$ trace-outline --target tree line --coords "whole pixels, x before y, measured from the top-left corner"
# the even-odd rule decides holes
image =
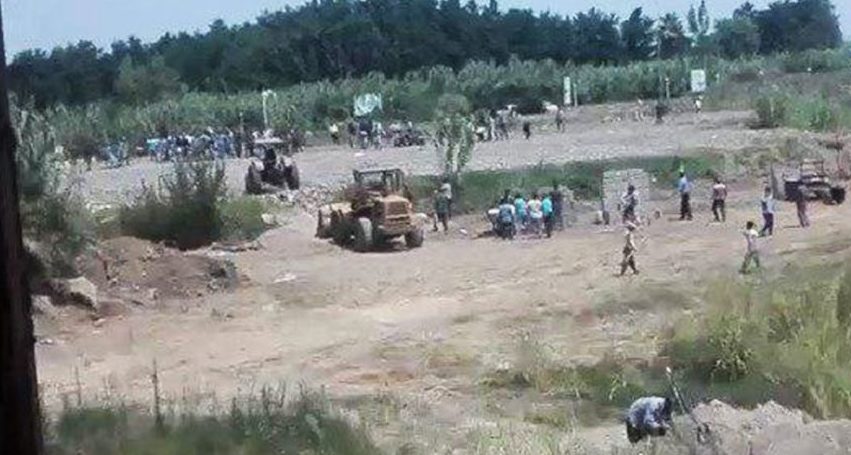
[[[393,78],[421,68],[444,66],[457,70],[473,59],[504,64],[513,56],[526,60],[550,59],[562,63],[610,65],[653,59],[667,59],[688,56],[718,56],[727,58],[838,47],[843,42],[838,20],[830,0],[779,1],[761,10],[746,2],[729,17],[712,24],[705,0],[683,18],[672,12],[654,20],[638,7],[624,20],[595,8],[570,17],[527,9],[501,10],[496,0],[482,7],[472,0],[463,5],[460,0],[312,0],[302,6],[261,14],[255,22],[229,26],[217,19],[204,33],[166,34],[153,43],[144,43],[134,37],[113,43],[108,52],[87,41],[50,50],[27,50],[16,55],[9,67],[9,85],[20,99],[31,100],[38,108],[59,104],[77,105],[110,98],[129,104],[143,104],[191,90],[227,94],[320,80],[356,77],[377,71]]]

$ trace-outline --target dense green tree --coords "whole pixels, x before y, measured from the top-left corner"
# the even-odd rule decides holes
[[[119,68],[119,73],[116,83],[115,91],[121,100],[129,103],[138,104],[157,101],[166,96],[178,93],[181,89],[179,74],[174,70],[166,66],[164,58],[160,56],[154,57],[147,63],[135,64],[130,56],[126,56]]]
[[[439,67],[457,70],[473,59],[503,64],[512,57],[603,64],[645,59],[653,53],[663,58],[680,56],[692,51],[703,56],[714,52],[713,43],[723,47],[725,55],[749,54],[757,41],[760,52],[767,53],[839,46],[841,40],[838,23],[830,0],[784,0],[761,11],[746,3],[734,13],[734,22],[724,22],[712,40],[708,11],[703,1],[687,15],[688,31],[676,14],[663,15],[655,31],[651,32],[652,23],[638,8],[624,21],[595,8],[571,17],[522,9],[501,10],[496,0],[480,4],[473,0],[312,0],[300,6],[262,14],[253,22],[231,26],[215,20],[205,32],[166,34],[153,43],[144,43],[134,37],[115,42],[106,52],[86,41],[46,51],[30,49],[15,56],[9,67],[9,85],[15,93],[41,107],[57,104],[83,104],[105,98],[121,97],[136,102],[164,91],[148,87],[142,90],[129,89],[125,83],[152,69],[155,59],[162,57],[156,72],[172,85],[175,73],[187,90],[226,93],[292,85],[302,82],[363,76],[373,71],[388,76],[400,76],[421,68]],[[758,28],[758,41],[753,34],[753,24]],[[129,59],[131,68],[121,65]]]
[[[731,19],[725,19],[719,20],[716,24],[715,40],[721,54],[726,58],[737,58],[755,54],[759,51],[760,45],[760,36],[759,29],[753,20],[745,16],[739,16]]]
[[[631,14],[629,18],[621,23],[621,37],[625,61],[645,60],[651,57],[655,48],[653,28],[654,22],[653,20],[643,15],[643,8],[636,8]]]
[[[662,17],[657,28],[658,57],[665,59],[672,58],[684,55],[688,52],[690,46],[690,42],[684,31],[683,25],[679,17],[673,13],[669,13]]]

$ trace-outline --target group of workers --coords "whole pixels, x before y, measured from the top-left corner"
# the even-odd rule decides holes
[[[512,194],[510,190],[505,191],[494,214],[496,218],[491,220],[495,231],[501,238],[513,239],[516,233],[527,233],[541,238],[545,233],[547,239],[551,237],[554,230],[564,230],[564,195],[555,181],[552,190],[547,192],[532,192],[527,199],[520,191]]]
[[[763,194],[759,201],[759,205],[763,223],[761,229],[757,230],[757,224],[752,221],[747,221],[743,234],[746,240],[746,253],[740,272],[744,274],[748,273],[752,265],[761,267],[757,238],[774,235],[777,204],[771,186],[766,186]],[[621,198],[621,208],[622,222],[626,229],[625,243],[621,265],[621,276],[629,269],[638,274],[635,262],[635,254],[637,250],[635,242],[635,233],[641,222],[638,212],[639,194],[631,183]],[[726,223],[726,200],[728,196],[728,188],[720,177],[716,177],[711,188],[711,209],[715,223]],[[692,198],[693,185],[684,172],[680,172],[677,188],[680,201],[680,221],[693,221]],[[803,191],[796,191],[792,198],[795,202],[798,221],[802,229],[811,225],[807,211],[807,198]]]

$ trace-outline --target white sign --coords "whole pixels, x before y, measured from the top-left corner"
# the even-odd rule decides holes
[[[355,96],[353,105],[354,109],[354,115],[357,117],[365,116],[370,114],[375,111],[383,111],[383,103],[382,96],[377,94],[364,94],[356,97]]]
[[[570,77],[564,77],[564,92],[563,105],[568,106],[572,105],[573,98],[572,95],[572,85]]]
[[[706,90],[706,74],[705,70],[691,70],[691,91],[694,93],[704,93]]]

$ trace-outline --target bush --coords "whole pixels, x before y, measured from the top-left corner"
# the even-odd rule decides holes
[[[772,95],[763,95],[756,99],[754,103],[754,109],[757,115],[757,120],[753,127],[757,128],[776,128],[785,125],[788,119],[788,99],[784,96],[777,93]]]
[[[234,198],[228,196],[225,181],[225,169],[223,164],[208,162],[191,162],[187,163],[175,163],[172,175],[162,180],[160,190],[146,186],[133,202],[120,208],[118,216],[120,229],[123,234],[158,242],[166,242],[180,249],[193,249],[205,246],[220,240],[253,240],[267,228],[261,216],[269,210],[262,200],[247,196]]]
[[[161,191],[146,186],[134,202],[121,208],[119,217],[122,233],[157,242],[164,241],[182,249],[192,249],[207,245],[222,237],[222,219],[219,207],[226,196],[224,165],[199,162],[190,164],[180,163],[175,164],[173,174],[163,180]]]

